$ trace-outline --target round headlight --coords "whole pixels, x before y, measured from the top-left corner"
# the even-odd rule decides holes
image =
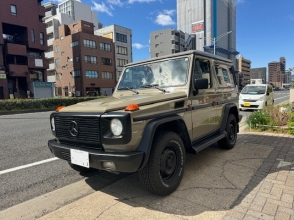
[[[258,99],[260,101],[264,101],[265,100],[265,96],[263,96]]]
[[[51,122],[52,130],[55,131],[55,121],[53,116],[51,119]]]
[[[121,121],[118,119],[112,119],[110,125],[111,130],[114,135],[117,136],[121,135],[122,131],[123,131],[123,127]]]

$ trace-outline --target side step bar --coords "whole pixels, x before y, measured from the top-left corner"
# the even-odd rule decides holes
[[[194,144],[193,144],[192,148],[195,150],[196,154],[213,144],[220,140],[221,139],[225,137],[226,137],[227,133],[225,132],[221,132],[223,133],[216,134],[203,141],[197,142]]]

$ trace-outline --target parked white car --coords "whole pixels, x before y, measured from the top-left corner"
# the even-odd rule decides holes
[[[268,84],[249,84],[244,87],[241,92],[239,96],[239,109],[241,110],[254,109],[262,109],[266,106],[270,105],[274,105],[274,101],[273,90],[272,86]]]

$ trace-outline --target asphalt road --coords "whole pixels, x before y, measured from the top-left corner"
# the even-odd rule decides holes
[[[119,175],[102,172],[94,172],[85,177],[74,171],[68,166],[67,162],[56,158],[52,155],[47,146],[47,141],[53,137],[50,130],[49,118],[50,112],[42,112],[38,113],[31,113],[15,115],[0,115],[0,186],[0,211],[37,197],[44,194],[48,193],[81,180],[87,180],[88,178],[100,180],[101,175],[105,181],[100,187],[104,187],[124,177],[126,175]],[[289,90],[283,90],[274,92],[275,103],[278,104],[284,102],[289,99]],[[77,193],[71,197],[71,201],[94,192],[90,190],[85,190]],[[242,114],[251,114],[251,111],[243,111]]]

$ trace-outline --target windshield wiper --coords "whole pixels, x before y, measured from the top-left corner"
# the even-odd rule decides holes
[[[118,88],[118,90],[129,90],[135,93],[135,94],[139,94],[138,90],[137,92],[133,87],[121,87],[123,88]]]
[[[155,88],[161,91],[166,92],[168,92],[164,89],[159,87],[158,88],[159,84],[147,84],[140,87],[141,88]]]

